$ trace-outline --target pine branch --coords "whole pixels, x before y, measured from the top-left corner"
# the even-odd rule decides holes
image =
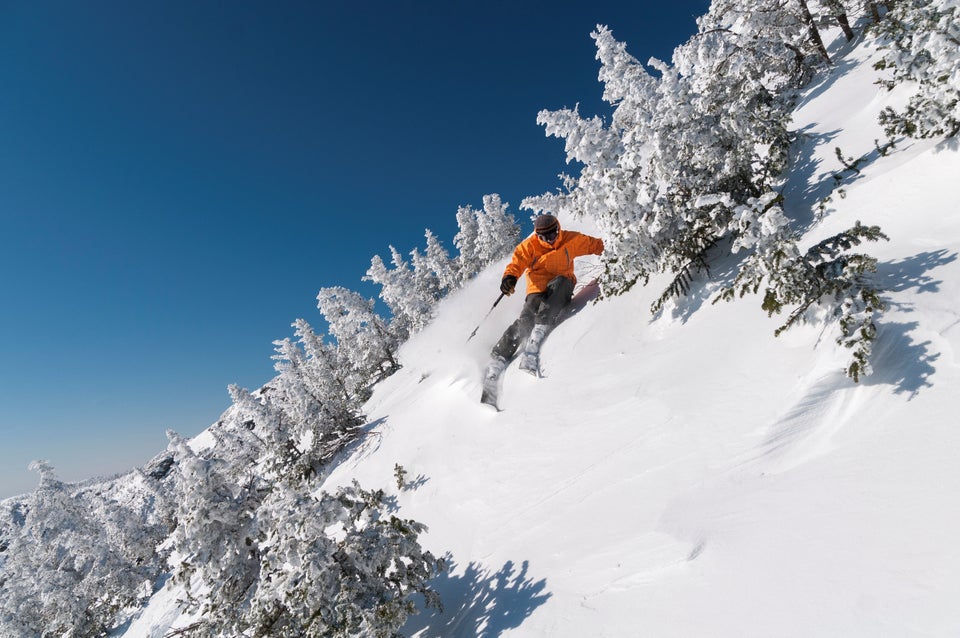
[[[859,166],[868,159],[866,155],[865,155],[855,159],[851,158],[845,158],[840,148],[836,146],[835,151],[836,156],[846,169],[856,174],[860,174]]]
[[[890,240],[880,229],[879,226],[863,226],[860,221],[856,221],[853,228],[828,238],[809,248],[804,257],[804,261],[811,265],[823,262],[824,256],[834,258],[842,252],[859,245],[864,241]]]
[[[190,625],[170,632],[164,635],[164,638],[172,638],[178,636],[183,636],[188,634],[203,627],[207,624],[206,621],[199,621]]]
[[[666,302],[673,298],[678,298],[689,294],[690,286],[696,273],[704,271],[709,274],[709,266],[704,256],[706,247],[694,258],[682,266],[677,272],[674,278],[661,295],[651,306],[651,313],[655,314],[660,311]]]
[[[657,300],[651,306],[651,313],[655,314],[660,311],[666,302],[673,298],[678,298],[686,295],[689,291],[689,286],[692,280],[692,274],[688,265],[681,269]]]

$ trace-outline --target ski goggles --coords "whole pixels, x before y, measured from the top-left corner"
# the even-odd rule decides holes
[[[557,238],[559,230],[555,228],[544,232],[536,232],[537,236],[543,240],[549,243],[553,243]]]

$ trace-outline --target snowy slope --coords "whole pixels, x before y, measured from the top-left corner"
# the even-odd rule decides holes
[[[429,525],[421,542],[434,553],[449,554],[453,569],[437,581],[447,612],[413,618],[404,633],[424,637],[525,636],[897,637],[960,635],[960,522],[955,489],[960,483],[958,407],[960,328],[960,216],[953,195],[960,170],[957,142],[903,142],[886,158],[870,152],[881,135],[875,114],[898,95],[879,94],[863,45],[838,63],[835,75],[810,88],[796,112],[795,128],[807,134],[786,191],[788,213],[808,225],[805,246],[860,222],[880,225],[891,241],[861,248],[880,259],[879,279],[887,290],[872,375],[857,385],[842,374],[847,354],[834,344],[835,327],[800,326],[774,339],[778,318],[767,318],[757,297],[711,305],[720,283],[705,285],[660,317],[648,314],[661,282],[583,309],[554,330],[541,352],[546,378],[536,380],[512,367],[508,370],[499,414],[478,404],[481,371],[490,346],[520,310],[520,294],[498,305],[468,344],[465,339],[496,298],[500,272],[497,266],[442,303],[436,322],[402,348],[403,370],[378,386],[366,409],[372,424],[361,449],[339,464],[325,481],[328,489],[354,480],[395,493],[400,515]],[[161,592],[125,636],[159,635],[187,621],[170,613],[171,592]],[[821,219],[810,213],[832,188],[837,146],[848,156],[871,154],[860,175],[844,184],[845,197],[835,194]],[[397,462],[407,470],[412,489],[398,490],[393,476]],[[596,263],[581,262],[581,284],[590,279]]]
[[[956,145],[913,142],[870,164],[808,236],[811,243],[861,221],[882,226],[892,241],[865,249],[879,258],[890,308],[883,320],[872,377],[857,386],[841,373],[845,355],[820,328],[802,328],[774,339],[775,322],[759,309],[759,298],[711,306],[711,288],[667,316],[651,320],[648,310],[657,286],[589,307],[556,329],[542,352],[548,377],[538,381],[512,369],[507,373],[501,414],[476,405],[485,350],[518,311],[519,298],[495,312],[467,348],[462,342],[496,291],[497,271],[446,303],[435,325],[406,346],[403,371],[380,387],[367,409],[378,424],[365,450],[336,470],[328,483],[389,484],[395,462],[423,479],[420,488],[398,495],[402,513],[431,526],[424,543],[435,552],[449,551],[457,568],[441,585],[450,613],[417,621],[425,636],[521,635],[526,636],[891,636],[960,634],[960,553],[954,548],[960,521],[954,505],[960,437],[956,415],[960,219],[950,191],[960,172]],[[815,193],[831,186],[837,145],[853,157],[869,152],[881,134],[874,121],[886,96],[878,96],[869,67],[848,68],[823,86],[813,88],[797,113],[796,126],[811,137],[797,155],[807,172],[798,172],[791,193]]]

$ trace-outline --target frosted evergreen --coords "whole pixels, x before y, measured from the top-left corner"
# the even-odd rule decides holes
[[[902,110],[889,107],[882,112],[880,118],[889,136],[905,135],[923,138],[934,137],[954,137],[960,130],[960,66],[957,62],[957,52],[960,47],[960,5],[954,0],[898,0],[875,28],[880,45],[885,48],[885,55],[876,67],[889,71],[890,75],[882,82],[889,90],[901,85],[907,87],[911,92],[907,106]]]

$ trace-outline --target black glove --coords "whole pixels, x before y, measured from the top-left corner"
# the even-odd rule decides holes
[[[507,275],[503,277],[501,282],[500,289],[502,293],[509,296],[514,292],[517,281],[517,277],[511,275]]]

